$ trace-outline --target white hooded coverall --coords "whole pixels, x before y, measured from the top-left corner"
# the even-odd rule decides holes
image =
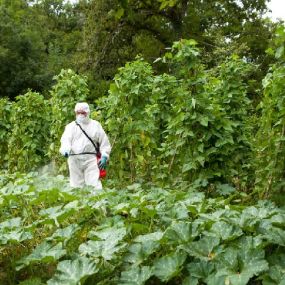
[[[73,121],[67,125],[61,138],[61,146],[60,151],[63,155],[66,151],[69,155],[68,162],[70,178],[70,185],[73,187],[83,188],[84,184],[94,186],[95,189],[102,189],[102,185],[99,176],[99,170],[97,162],[96,151],[91,142],[82,131],[75,121]],[[111,150],[111,146],[107,136],[101,125],[98,121],[94,120],[88,118],[86,122],[80,124],[84,130],[96,145],[99,144],[101,156],[106,156],[108,160]],[[81,154],[87,152],[95,153],[93,154]],[[71,155],[76,154],[78,155]]]

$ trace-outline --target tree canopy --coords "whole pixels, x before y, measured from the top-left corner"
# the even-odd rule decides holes
[[[267,0],[247,0],[237,1],[233,0],[211,1],[161,0],[157,1],[141,0],[80,0],[72,4],[63,0],[0,0],[0,29],[1,33],[0,44],[0,97],[8,96],[12,99],[18,95],[26,92],[28,88],[41,92],[47,91],[53,83],[53,76],[59,73],[62,68],[71,68],[88,76],[90,86],[92,91],[90,99],[94,100],[106,93],[109,84],[119,67],[132,60],[139,54],[149,62],[153,61],[164,54],[167,48],[171,47],[172,43],[182,38],[191,38],[197,41],[199,47],[202,51],[202,62],[211,67],[217,65],[230,54],[235,53],[251,62],[259,64],[260,68],[257,75],[259,79],[263,77],[273,58],[264,53],[271,40],[275,24],[262,18],[266,11]],[[156,64],[155,71],[160,73],[165,71],[160,64]]]

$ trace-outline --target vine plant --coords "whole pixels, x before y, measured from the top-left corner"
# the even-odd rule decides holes
[[[270,72],[266,76],[263,81],[264,92],[264,96],[259,106],[262,113],[260,120],[259,129],[255,142],[256,148],[256,190],[261,198],[276,194],[279,195],[284,191],[284,176],[285,166],[284,162],[285,148],[284,139],[285,141],[285,65],[284,67],[285,57],[284,47],[285,39],[285,32],[284,27],[279,27],[277,31],[275,42],[275,48],[271,48],[268,52],[274,53],[277,61],[271,68]]]
[[[8,167],[9,171],[20,171],[25,172],[36,169],[39,166],[47,162],[47,148],[49,140],[50,115],[48,103],[43,96],[35,92],[29,91],[25,94],[17,97],[17,101],[12,103],[11,116],[11,123],[12,127],[8,142]]]
[[[55,167],[60,171],[66,170],[66,164],[59,154],[60,140],[62,134],[64,130],[65,125],[73,120],[74,120],[74,107],[77,102],[81,102],[86,100],[89,90],[87,86],[87,81],[86,77],[78,75],[70,69],[66,70],[62,70],[59,75],[54,77],[57,82],[53,87],[51,91],[50,106],[51,104],[51,126],[50,130],[51,142],[48,154],[50,158],[53,162]]]

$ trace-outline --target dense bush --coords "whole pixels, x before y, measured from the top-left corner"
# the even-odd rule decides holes
[[[11,114],[11,102],[6,98],[1,98],[0,101],[0,118],[1,116],[0,126],[0,169],[4,169],[8,167],[8,146],[7,141],[8,141],[11,129],[11,122],[10,118]]]
[[[100,101],[99,105],[103,108],[107,128],[114,141],[112,156],[119,177],[136,178],[142,178],[153,181],[179,180],[185,180],[191,183],[198,180],[205,185],[209,182],[237,183],[242,184],[243,179],[247,180],[251,152],[250,137],[251,133],[248,121],[250,101],[247,97],[247,73],[252,67],[237,58],[229,59],[226,63],[212,70],[205,70],[199,60],[199,51],[195,46],[196,42],[183,40],[174,44],[171,52],[168,52],[162,60],[169,65],[172,74],[154,75],[151,66],[141,59],[128,64],[117,73],[111,88],[108,97]],[[244,182],[243,187],[248,186]]]
[[[278,62],[271,67],[271,69],[263,81],[263,85],[264,91],[263,98],[259,106],[259,110],[261,110],[261,114],[259,122],[259,129],[256,138],[254,142],[255,146],[255,160],[256,182],[256,190],[259,194],[260,197],[265,197],[272,196],[272,194],[279,196],[279,202],[283,200],[284,191],[285,149],[284,139],[285,137],[285,66],[284,68],[285,56],[284,46],[285,40],[285,32],[284,27],[277,29],[277,35],[275,43],[276,47],[275,57],[277,58]],[[273,53],[273,50],[268,51]]]
[[[47,162],[47,157],[48,143],[50,139],[49,133],[50,125],[50,109],[48,101],[44,99],[44,97],[38,93],[30,91],[25,94],[17,97],[17,101],[12,103],[11,117],[10,122],[12,127],[8,141],[8,168],[10,172],[15,171],[29,171],[35,169],[46,162]]]

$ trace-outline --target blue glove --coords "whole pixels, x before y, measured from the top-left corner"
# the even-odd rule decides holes
[[[106,168],[107,164],[107,157],[106,156],[102,156],[100,160],[99,161],[98,165],[101,170]]]
[[[66,158],[70,157],[69,156],[70,150],[66,149],[60,149],[60,151],[61,155],[65,157]]]

